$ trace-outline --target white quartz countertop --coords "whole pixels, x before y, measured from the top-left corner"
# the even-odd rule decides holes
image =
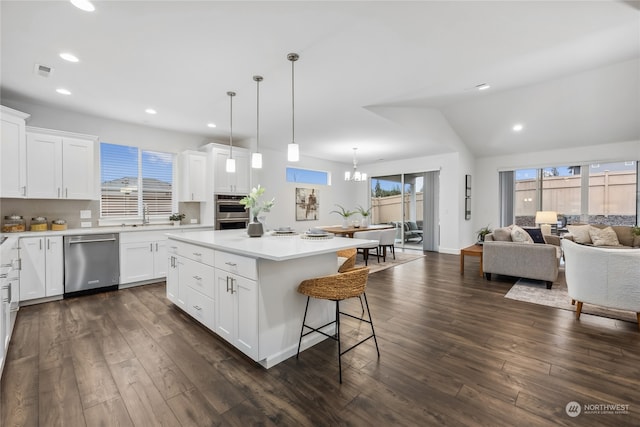
[[[356,239],[341,237],[335,237],[328,239],[303,239],[299,234],[288,236],[274,236],[267,233],[261,237],[252,238],[247,235],[246,230],[222,230],[220,231],[189,231],[182,233],[168,233],[168,238],[184,242],[250,257],[279,261],[308,257],[308,256],[335,252],[342,249],[352,248],[367,243],[371,243],[371,240]]]
[[[195,224],[183,225],[176,227],[171,224],[159,224],[157,225],[133,226],[112,226],[85,228],[77,228],[58,231],[29,231],[13,233],[3,233],[0,235],[15,237],[57,236],[74,235],[84,235],[110,233],[124,233],[133,232],[156,231],[167,231],[180,232],[195,229],[208,229],[213,230],[214,226],[210,225]]]

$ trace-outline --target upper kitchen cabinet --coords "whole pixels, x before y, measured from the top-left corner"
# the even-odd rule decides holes
[[[180,191],[180,202],[203,202],[207,200],[206,195],[206,187],[207,158],[206,153],[194,151],[186,151],[180,154],[180,164],[179,162],[181,180]]]
[[[1,131],[0,152],[0,197],[22,198],[26,196],[26,121],[31,115],[8,108],[4,106],[0,106]]]
[[[232,173],[226,172],[226,161],[230,155],[230,151],[228,146],[215,146],[210,143],[213,160],[214,176],[214,193],[248,194],[250,191],[250,154],[248,149],[233,147],[233,157],[236,161],[236,172]]]
[[[94,150],[98,138],[94,136],[77,134],[67,132],[27,127],[26,149],[27,155],[26,167],[27,175],[26,194],[27,198],[46,199],[73,199],[86,200],[97,199]]]

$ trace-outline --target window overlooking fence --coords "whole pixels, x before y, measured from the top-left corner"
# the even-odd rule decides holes
[[[101,217],[106,218],[118,218],[127,219],[142,218],[142,208],[146,205],[150,217],[157,216],[168,216],[176,210],[173,187],[173,172],[174,154],[154,151],[142,150],[136,147],[111,144],[102,142],[100,146],[101,164]]]
[[[515,216],[514,223],[523,226],[534,226],[535,211],[554,211],[566,218],[568,223],[599,223],[611,225],[637,225],[638,187],[638,168],[636,160],[601,164],[578,165],[533,169],[514,170],[514,188],[513,195],[502,195],[502,204],[513,204]]]

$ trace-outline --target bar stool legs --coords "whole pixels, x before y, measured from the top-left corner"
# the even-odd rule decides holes
[[[362,293],[360,300],[362,305],[362,296],[364,299],[364,305],[366,308],[368,320],[364,318],[364,307],[362,317],[357,317],[345,312],[341,312],[339,304],[340,300],[335,300],[336,305],[335,312],[336,320],[330,322],[317,328],[312,327],[306,324],[306,316],[308,311],[309,301],[310,297],[308,295],[301,330],[296,358],[299,358],[301,343],[303,337],[312,333],[317,332],[338,342],[339,383],[342,383],[341,356],[351,350],[373,337],[378,357],[380,357],[379,349],[371,315],[366,295],[366,293]],[[357,343],[343,351],[340,335],[340,315],[348,316],[353,318],[370,324],[371,328],[371,334]],[[336,328],[335,335],[330,335],[321,330],[334,323],[336,324]],[[311,329],[307,332],[303,332],[305,328]]]

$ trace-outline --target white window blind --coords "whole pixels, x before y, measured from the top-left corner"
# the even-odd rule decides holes
[[[135,147],[101,143],[101,216],[108,218],[137,218],[142,217],[142,207],[146,204],[150,216],[168,216],[174,211],[173,188],[173,154],[141,150]]]

